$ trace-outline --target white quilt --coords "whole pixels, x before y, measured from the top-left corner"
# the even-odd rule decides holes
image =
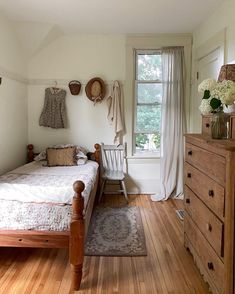
[[[73,183],[77,180],[83,181],[85,185],[85,189],[82,194],[86,205],[90,192],[94,186],[98,167],[98,163],[91,161],[87,161],[87,163],[83,165],[68,167],[46,167],[44,162],[33,162],[18,168],[0,177],[0,200],[14,200],[22,202],[50,203],[65,204],[71,204],[74,193],[73,188]]]
[[[82,180],[85,185],[85,189],[82,194],[84,198],[84,207],[86,207],[90,193],[95,183],[98,166],[96,162],[88,161],[83,165],[68,167],[46,167],[42,165],[46,162],[35,162],[25,165],[10,172],[0,177],[0,229],[5,230],[38,230],[61,231],[69,230],[70,220],[71,222],[72,207],[71,205],[74,192],[72,187],[75,180]]]

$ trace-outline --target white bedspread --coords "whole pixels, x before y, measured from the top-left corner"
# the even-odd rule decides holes
[[[72,205],[62,205],[47,203],[36,203],[1,200],[0,211],[0,230],[36,230],[61,231],[65,231],[69,230],[71,220],[72,212]]]
[[[83,165],[68,167],[47,167],[42,165],[46,162],[33,162],[18,168],[0,177],[0,200],[13,200],[23,202],[49,203],[66,204],[71,204],[74,193],[73,188],[73,183],[77,180],[83,181],[85,185],[85,189],[82,194],[85,201],[85,208],[91,190],[94,186],[98,167],[98,163],[91,161],[87,161],[87,163]]]

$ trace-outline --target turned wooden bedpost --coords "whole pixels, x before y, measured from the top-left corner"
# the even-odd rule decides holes
[[[84,183],[81,181],[76,181],[73,185],[73,187],[75,194],[73,198],[72,209],[72,218],[70,226],[70,246],[69,250],[70,254],[70,262],[72,270],[72,289],[77,290],[79,289],[82,277],[82,270],[84,257],[85,225],[83,216],[84,204],[84,199],[81,194],[85,187]]]
[[[32,162],[34,159],[34,148],[33,144],[29,144],[28,146],[27,144],[27,162]]]
[[[95,161],[100,164],[101,158],[100,149],[100,147],[101,149],[100,144],[96,143],[94,146],[95,150],[94,154],[95,156]]]
[[[102,181],[101,176],[102,171],[101,168],[101,148],[100,144],[96,143],[94,146],[95,150],[94,154],[95,160],[99,165],[99,174],[98,183],[96,195],[99,195],[100,193],[101,185]],[[98,197],[96,197],[96,203],[98,203]]]

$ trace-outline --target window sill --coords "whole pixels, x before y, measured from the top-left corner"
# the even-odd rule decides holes
[[[160,154],[156,154],[150,153],[152,154],[135,154],[131,156],[128,156],[125,158],[130,159],[160,159]]]

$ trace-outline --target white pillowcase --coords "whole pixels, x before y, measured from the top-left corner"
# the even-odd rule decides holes
[[[45,161],[46,159],[46,150],[45,150],[41,152],[36,156],[34,157],[34,161]]]

